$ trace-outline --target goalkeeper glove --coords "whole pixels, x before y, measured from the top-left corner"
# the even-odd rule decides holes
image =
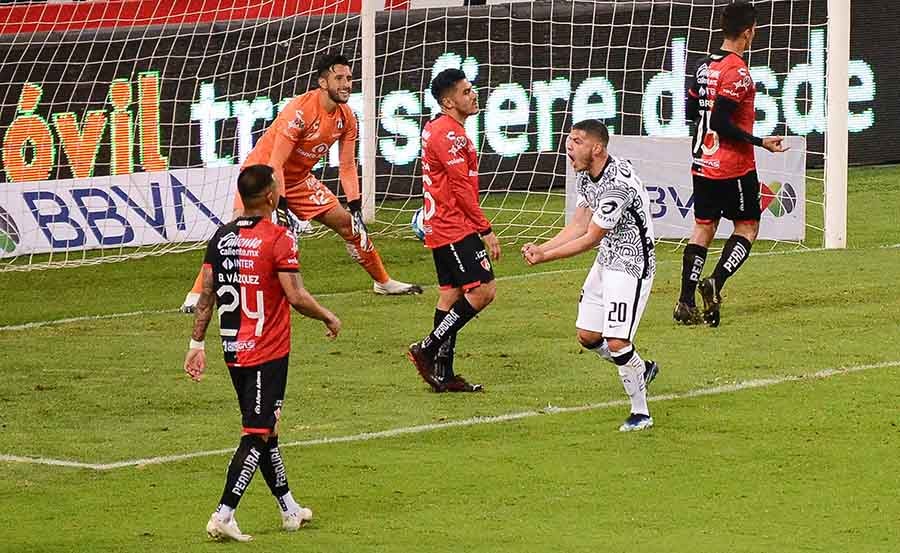
[[[361,199],[357,199],[348,202],[348,206],[351,217],[351,225],[353,234],[360,237],[360,247],[365,251],[370,251],[373,249],[373,245],[369,239],[367,228],[363,220],[361,209]]]
[[[275,210],[272,215],[273,222],[290,230],[294,234],[299,246],[299,239],[306,225],[289,209],[285,198],[281,197]]]

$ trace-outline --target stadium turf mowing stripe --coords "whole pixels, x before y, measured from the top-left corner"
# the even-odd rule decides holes
[[[280,447],[305,447],[338,443],[357,442],[396,437],[458,427],[500,423],[544,415],[589,411],[628,405],[628,400],[614,400],[577,406],[564,407],[548,406],[539,410],[532,410],[487,417],[478,417],[350,435],[280,443]],[[765,388],[781,384],[814,379],[822,380],[837,376],[873,370],[900,366],[900,360],[825,369],[802,375],[755,379],[706,388],[700,388],[680,393],[672,393],[649,397],[648,401],[655,402],[679,400],[737,392],[745,390]],[[35,464],[102,471],[155,464],[163,464],[216,455],[232,454],[234,450],[227,448],[107,463],[85,463],[76,461],[0,454],[0,462]]]
[[[179,311],[175,309],[166,309],[164,310],[145,310],[95,315],[91,315],[31,322],[4,326],[0,326],[0,332],[19,331],[27,330],[49,326],[90,321],[133,317],[147,315],[171,314]],[[587,268],[574,268],[526,273],[497,277],[497,282],[510,281],[577,272],[586,272]],[[810,248],[781,251],[774,251],[754,253],[754,257],[778,255],[786,255],[800,253],[812,253],[829,251],[823,248]],[[370,289],[366,289],[341,292],[323,293],[315,294],[316,297],[326,298],[368,293]],[[657,264],[680,263],[682,260],[663,260]],[[879,249],[886,248],[900,247],[899,243],[893,246],[879,246]]]

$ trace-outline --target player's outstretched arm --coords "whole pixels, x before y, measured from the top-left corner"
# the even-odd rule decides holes
[[[524,254],[527,262],[531,265],[574,256],[589,250],[597,246],[606,234],[607,230],[602,228],[591,221],[585,233],[579,237],[569,241],[557,247],[551,249],[545,250],[541,248],[532,248]]]
[[[535,244],[531,243],[525,244],[522,248],[522,253],[524,257],[528,249],[537,248],[544,252],[551,250],[582,236],[587,232],[588,226],[592,214],[590,209],[586,207],[578,207],[569,223],[552,238],[542,244]]]
[[[288,301],[294,309],[303,315],[323,322],[327,329],[326,336],[333,339],[340,333],[342,322],[329,310],[324,307],[303,287],[300,275],[295,272],[278,272],[279,280]]]
[[[211,319],[213,308],[213,274],[210,265],[204,265],[202,269],[202,279],[203,287],[194,311],[194,326],[188,352],[185,357],[184,370],[193,380],[198,381],[202,378],[206,368],[205,337]]]

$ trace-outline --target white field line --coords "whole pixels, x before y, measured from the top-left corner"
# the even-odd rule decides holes
[[[124,318],[139,316],[177,313],[178,309],[166,309],[164,310],[144,310],[96,315],[91,315],[31,322],[12,325],[0,326],[0,332],[26,330],[48,326],[91,321]],[[496,281],[509,281],[576,272],[582,272],[586,273],[589,266],[582,268],[576,268],[534,272],[498,277]],[[787,255],[799,253],[810,253],[828,251],[823,248],[812,248],[782,251],[774,251],[755,253],[754,257],[778,255]],[[341,292],[315,294],[317,298],[337,297],[364,293],[370,291],[366,289]],[[681,262],[677,260],[665,260],[659,264]],[[880,246],[880,248],[887,248],[900,247],[899,243],[893,246]]]
[[[628,405],[627,400],[612,400],[604,402],[568,407],[547,406],[546,408],[486,417],[479,417],[391,429],[350,435],[281,443],[279,447],[305,447],[338,443],[361,442],[459,427],[498,423],[552,414],[589,411]],[[706,388],[700,388],[681,393],[673,393],[649,397],[652,402],[678,400],[729,393],[751,389],[765,388],[781,384],[813,379],[825,379],[835,376],[885,368],[900,366],[900,360],[877,363],[826,369],[809,374],[756,379]],[[196,458],[228,454],[234,452],[233,448],[227,448],[107,463],[89,463],[58,459],[29,457],[0,454],[0,462],[35,464],[88,469],[102,471],[129,467],[171,463]]]

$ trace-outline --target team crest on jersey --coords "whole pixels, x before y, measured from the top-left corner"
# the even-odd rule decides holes
[[[339,119],[337,122],[336,127],[338,130],[342,130],[344,127],[344,123],[343,119]]]
[[[300,131],[303,131],[305,127],[304,114],[302,110],[295,110],[295,118],[288,124],[288,128],[292,129],[296,129]]]
[[[745,68],[738,68],[738,74],[740,78],[732,83],[731,86],[735,91],[740,90],[750,90],[753,84],[753,80],[751,76]]]
[[[447,134],[447,139],[451,142],[451,146],[448,152],[451,155],[455,155],[467,147],[468,141],[465,135],[458,135],[453,131],[449,131]]]

